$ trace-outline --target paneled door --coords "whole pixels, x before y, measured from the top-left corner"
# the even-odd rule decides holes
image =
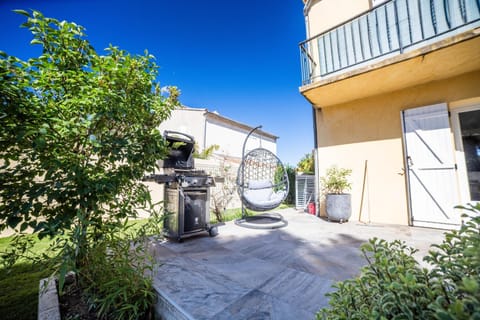
[[[460,204],[457,177],[457,166],[455,160],[452,133],[449,122],[448,109],[446,103],[406,110],[402,111],[405,148],[405,157],[408,187],[410,214],[412,225],[450,229],[458,226],[461,222],[459,210],[453,208]]]

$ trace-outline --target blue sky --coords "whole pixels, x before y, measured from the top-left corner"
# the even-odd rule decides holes
[[[145,49],[155,56],[160,67],[158,80],[162,86],[175,84],[181,91],[180,103],[192,107],[205,108],[237,121],[253,126],[262,124],[264,130],[280,137],[277,144],[278,155],[283,162],[294,165],[313,148],[313,131],[311,106],[301,95],[298,90],[301,80],[298,43],[306,38],[302,0],[244,0],[238,1],[202,0],[157,0],[116,1],[86,0],[0,0],[0,50],[23,59],[38,55],[39,47],[29,45],[32,37],[28,30],[18,26],[25,21],[23,16],[12,13],[12,9],[37,9],[46,16],[75,22],[85,27],[88,39],[99,53],[111,43],[133,54],[143,54]]]

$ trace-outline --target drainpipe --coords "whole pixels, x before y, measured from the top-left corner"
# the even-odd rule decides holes
[[[317,113],[314,105],[312,104],[313,129],[314,139],[314,149],[313,153],[314,159],[314,171],[315,177],[314,182],[315,194],[314,192],[315,210],[315,214],[318,218],[320,214],[320,191],[318,163],[318,151],[317,128],[317,122],[316,113]]]
[[[314,105],[312,105],[312,109],[313,123],[314,141],[314,148],[316,149],[318,147],[317,132],[317,123],[316,114],[316,110]]]
[[[309,39],[310,37],[310,24],[307,10],[304,10],[304,17],[306,29],[306,39]]]
[[[203,150],[207,149],[206,148],[207,138],[207,132],[208,118],[207,120],[208,115],[208,111],[204,113],[204,127],[203,134],[204,132],[203,143]],[[200,152],[200,150],[197,150],[197,152]]]

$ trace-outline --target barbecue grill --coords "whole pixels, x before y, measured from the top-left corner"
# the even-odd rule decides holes
[[[202,170],[195,170],[193,154],[195,141],[193,137],[184,133],[173,131],[165,131],[163,135],[168,144],[170,149],[169,154],[160,164],[164,171],[164,174],[151,174],[144,177],[144,181],[153,181],[165,185],[164,191],[165,209],[167,214],[164,223],[164,229],[167,236],[181,242],[184,238],[203,233],[208,232],[210,236],[215,236],[218,232],[217,227],[210,225],[210,187],[215,186],[214,178]]]

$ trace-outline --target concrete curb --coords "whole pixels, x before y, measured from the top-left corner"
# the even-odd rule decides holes
[[[39,288],[38,311],[38,320],[61,320],[60,311],[58,297],[55,278],[45,278],[40,280]]]

